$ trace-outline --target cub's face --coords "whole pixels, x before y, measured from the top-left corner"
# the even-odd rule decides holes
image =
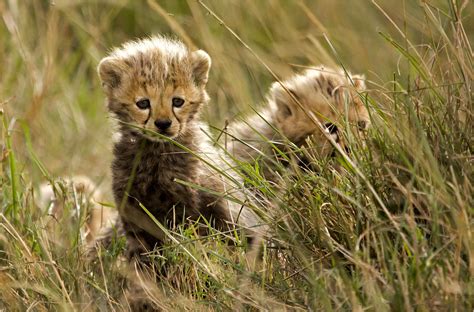
[[[162,50],[157,42],[157,46],[147,47],[142,51],[139,46],[131,53],[117,51],[100,62],[98,69],[103,86],[108,99],[108,109],[126,126],[120,128],[140,134],[151,140],[158,141],[162,140],[155,132],[177,140],[187,134],[193,121],[197,118],[201,107],[208,99],[205,87],[211,62],[209,56],[202,50],[190,53],[181,46],[171,47],[166,45]],[[172,51],[165,50],[173,47]]]
[[[346,122],[346,115],[350,127],[356,131],[364,131],[370,126],[369,114],[366,107],[360,97],[360,93],[365,91],[364,78],[356,75],[347,77],[344,72],[335,72],[334,70],[321,68],[317,70],[309,70],[282,83],[288,89],[275,82],[270,92],[270,98],[276,105],[275,119],[283,134],[296,145],[303,145],[307,137],[312,136],[319,143],[323,143],[327,140],[318,127],[306,113],[313,114],[324,125],[332,125],[328,131],[331,135],[335,133],[333,129],[343,129]],[[290,94],[297,99],[300,105],[294,101]]]

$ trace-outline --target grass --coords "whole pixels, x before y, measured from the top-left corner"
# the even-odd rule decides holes
[[[105,194],[104,202],[111,202],[110,189],[111,130],[95,68],[108,49],[132,38],[158,33],[178,36],[188,44],[206,50],[214,60],[208,87],[212,99],[203,117],[218,129],[238,115],[251,114],[260,104],[274,77],[284,78],[308,65],[341,64],[356,73],[366,73],[370,93],[365,101],[371,109],[373,122],[365,147],[353,148],[349,159],[313,159],[317,172],[297,169],[274,186],[262,179],[258,164],[243,164],[248,173],[247,184],[261,189],[263,200],[278,207],[266,216],[274,230],[273,244],[265,247],[262,261],[254,267],[247,266],[242,248],[230,248],[212,235],[207,239],[197,239],[192,227],[170,229],[175,241],[166,245],[160,254],[155,254],[156,263],[166,265],[166,272],[144,292],[130,295],[149,297],[164,310],[371,310],[470,311],[474,309],[473,166],[473,64],[471,43],[474,31],[473,6],[467,1],[287,1],[32,1],[10,1],[0,3],[0,108],[2,117],[0,167],[0,310],[128,310],[128,303],[122,299],[127,283],[139,279],[118,257],[124,241],[119,239],[98,263],[88,264],[82,251],[81,228],[90,202],[74,192],[62,178],[87,174]],[[35,201],[40,183],[50,180],[67,213],[55,221]],[[358,139],[354,136],[352,145],[357,147]]]

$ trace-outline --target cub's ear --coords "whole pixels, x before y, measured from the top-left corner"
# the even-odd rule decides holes
[[[208,76],[211,65],[211,59],[209,55],[205,51],[201,50],[196,51],[192,52],[191,57],[192,72],[194,80],[198,86],[205,86],[208,80]]]
[[[102,86],[109,91],[118,87],[119,87],[122,82],[122,74],[123,70],[121,67],[121,63],[118,59],[111,57],[106,57],[101,60],[98,66],[98,73],[102,83]]]
[[[359,91],[364,91],[366,90],[366,86],[365,81],[366,79],[364,75],[353,75],[351,76],[354,87]]]
[[[299,101],[300,97],[295,91],[287,87],[287,91],[279,82],[274,82],[271,87],[270,92],[270,96],[273,100],[276,105],[277,109],[277,115],[281,118],[286,118],[292,116],[294,113],[293,109],[297,108],[294,98]]]

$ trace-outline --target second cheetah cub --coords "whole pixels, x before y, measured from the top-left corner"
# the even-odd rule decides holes
[[[268,159],[274,154],[273,147],[285,150],[285,139],[299,147],[304,146],[310,137],[313,147],[320,156],[331,155],[334,151],[333,147],[314,121],[311,114],[321,122],[327,133],[333,137],[335,141],[342,144],[338,128],[347,125],[347,121],[359,131],[364,131],[369,127],[370,123],[369,113],[359,94],[365,91],[365,84],[363,76],[347,74],[341,69],[337,70],[321,67],[309,69],[280,83],[276,82],[272,85],[267,98],[267,106],[258,114],[252,116],[246,121],[232,123],[228,126],[227,133],[229,137],[227,146],[231,154],[240,160],[248,162],[261,156]],[[267,167],[272,165],[267,162]]]
[[[255,228],[259,222],[255,214],[247,207],[240,204],[245,201],[240,189],[241,181],[232,173],[231,164],[209,142],[205,126],[199,122],[199,112],[208,99],[205,88],[211,63],[209,55],[201,50],[192,52],[181,42],[162,37],[129,42],[118,48],[100,62],[98,70],[107,99],[108,109],[118,120],[119,141],[114,144],[112,169],[113,177],[113,192],[130,248],[138,245],[137,250],[150,249],[165,239],[165,234],[142,208],[144,207],[159,221],[165,225],[173,220],[180,222],[187,219],[198,220],[202,215],[219,229],[226,230],[241,227],[245,229],[249,242],[257,237]],[[232,202],[229,197],[236,199]]]

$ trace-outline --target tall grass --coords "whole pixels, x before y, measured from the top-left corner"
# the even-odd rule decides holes
[[[340,156],[334,159],[312,159],[314,171],[296,168],[274,185],[262,180],[257,164],[246,164],[248,185],[261,187],[263,199],[277,207],[267,216],[273,231],[273,243],[264,247],[262,261],[253,267],[247,265],[241,248],[227,246],[218,239],[197,239],[192,227],[172,229],[181,244],[171,243],[154,255],[156,263],[167,267],[145,291],[128,296],[134,298],[145,296],[165,310],[383,310],[470,311],[474,308],[473,167],[473,55],[471,46],[474,24],[474,9],[469,1],[242,1],[8,1],[0,3],[0,108],[2,112],[0,167],[0,310],[127,310],[130,304],[123,300],[128,284],[140,279],[119,257],[124,241],[119,239],[95,264],[86,263],[80,236],[89,202],[80,198],[61,178],[80,174],[90,176],[105,193],[110,194],[111,132],[95,67],[108,48],[128,40],[157,33],[178,36],[189,45],[205,49],[214,60],[208,87],[212,99],[203,117],[218,129],[237,116],[249,114],[263,102],[265,93],[274,78],[265,64],[281,79],[311,64],[343,65],[353,72],[366,74],[370,93],[364,100],[370,108],[373,122],[365,147],[347,129],[346,134],[353,147],[349,162]],[[67,212],[56,221],[35,201],[41,181],[52,183]]]

